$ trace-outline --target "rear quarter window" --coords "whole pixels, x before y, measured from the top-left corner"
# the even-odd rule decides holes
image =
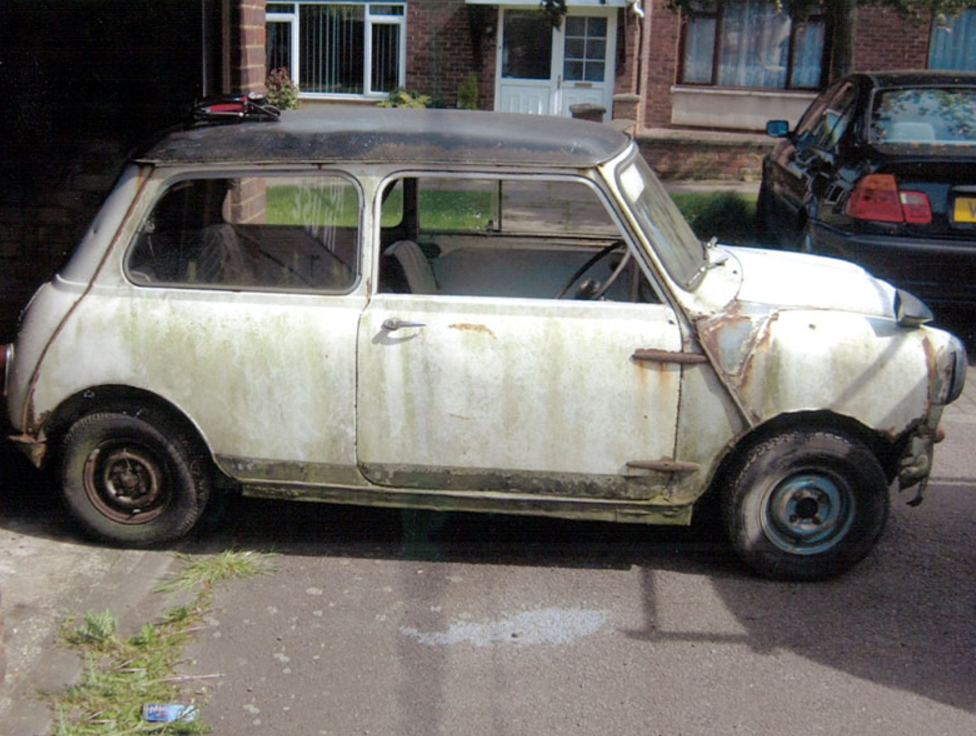
[[[356,186],[341,176],[259,177],[188,179],[172,185],[157,202],[139,232],[126,258],[126,275],[136,285],[218,289],[347,292],[355,286],[359,271],[360,198]]]

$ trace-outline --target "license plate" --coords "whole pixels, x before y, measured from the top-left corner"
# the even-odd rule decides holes
[[[976,223],[976,197],[957,197],[954,202],[953,219],[954,222],[968,223]]]

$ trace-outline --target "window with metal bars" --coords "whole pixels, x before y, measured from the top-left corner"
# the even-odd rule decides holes
[[[269,2],[267,6],[267,67],[269,72],[276,68],[286,68],[304,97],[358,97],[381,96],[395,88],[404,86],[405,60],[406,2],[383,3],[306,0],[299,2]]]

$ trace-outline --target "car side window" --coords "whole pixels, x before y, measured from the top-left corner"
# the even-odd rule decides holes
[[[658,302],[659,298],[631,254],[620,226],[595,188],[582,179],[431,177],[408,178],[391,185],[384,195],[384,214],[388,203],[402,196],[403,212],[400,225],[381,228],[380,290],[448,295],[529,298],[568,298]]]
[[[820,149],[827,151],[835,151],[853,118],[856,95],[856,89],[854,85],[849,83],[843,85],[832,95],[828,99],[809,130],[809,140]]]
[[[172,185],[156,203],[135,239],[126,260],[126,275],[137,285],[220,289],[347,292],[354,287],[359,271],[359,192],[351,182],[339,176],[258,177],[188,179]]]

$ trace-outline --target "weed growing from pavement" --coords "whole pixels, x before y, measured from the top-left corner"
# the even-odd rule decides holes
[[[211,589],[214,584],[225,580],[253,576],[265,573],[269,570],[268,555],[256,553],[230,550],[224,552],[195,560],[189,555],[177,555],[184,563],[182,569],[174,576],[157,587],[157,592],[180,591],[194,590],[201,587],[205,590]]]
[[[157,591],[179,590],[196,593],[191,603],[167,610],[160,622],[144,624],[139,632],[126,638],[119,636],[117,619],[110,611],[86,613],[82,622],[69,618],[62,625],[61,633],[64,644],[84,655],[85,663],[82,683],[51,699],[55,710],[54,736],[124,736],[147,733],[160,735],[209,733],[210,729],[201,719],[152,724],[143,719],[143,706],[152,703],[185,703],[201,700],[205,693],[198,688],[189,694],[186,689],[213,675],[191,676],[178,674],[177,669],[183,662],[183,648],[193,634],[204,627],[203,622],[210,609],[213,586],[220,581],[262,574],[271,570],[268,555],[230,551],[196,559],[182,554],[183,567],[176,575],[158,587]]]

